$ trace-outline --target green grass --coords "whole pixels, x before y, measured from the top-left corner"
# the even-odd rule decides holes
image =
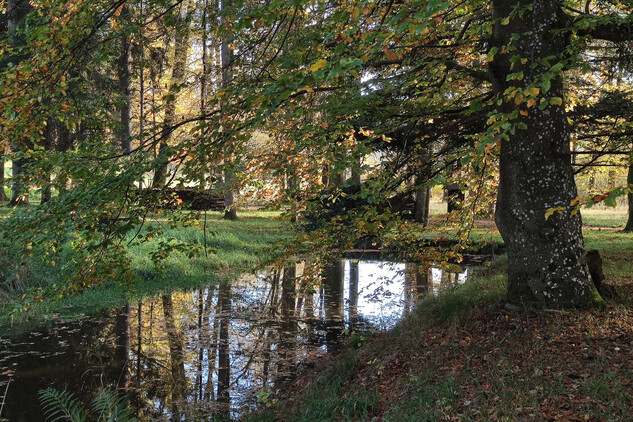
[[[34,260],[26,265],[19,266],[19,258],[5,255],[0,256],[0,278],[13,281],[14,286],[0,290],[0,303],[4,304],[0,314],[0,326],[6,327],[14,323],[25,324],[37,323],[54,313],[61,317],[70,318],[86,313],[92,313],[101,309],[112,308],[167,290],[196,288],[226,280],[253,269],[271,253],[270,248],[278,241],[290,236],[290,226],[278,218],[280,213],[261,211],[242,211],[237,221],[223,220],[221,212],[208,212],[207,217],[207,257],[204,252],[191,259],[183,253],[173,252],[164,263],[164,271],[159,271],[150,258],[151,254],[158,246],[160,237],[145,243],[129,246],[133,270],[138,276],[132,286],[122,285],[113,281],[89,289],[78,295],[52,302],[47,300],[31,307],[28,312],[15,312],[15,304],[20,303],[20,295],[30,287],[41,287],[58,283],[63,275],[63,258],[54,268]],[[202,243],[205,235],[203,230],[194,227],[180,228],[169,228],[166,221],[148,221],[147,226],[165,225],[163,237],[185,242],[194,240]],[[16,272],[21,274],[20,280],[15,279]]]
[[[611,227],[615,228],[617,227],[625,227],[628,217],[628,208],[623,206],[613,207],[609,207],[598,205],[588,208],[583,208],[581,211],[583,222],[583,224],[590,226]]]

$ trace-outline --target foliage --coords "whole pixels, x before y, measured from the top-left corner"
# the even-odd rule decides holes
[[[84,422],[89,420],[89,413],[78,400],[74,398],[72,394],[65,391],[59,391],[52,388],[48,388],[40,391],[40,397],[44,410],[47,415],[47,421],[54,422],[62,421],[73,422]],[[135,422],[136,418],[133,417],[134,409],[128,406],[130,396],[120,397],[117,392],[108,388],[102,388],[93,399],[92,404],[92,410],[94,416],[98,422]]]
[[[168,200],[167,187],[187,187],[222,195],[232,190],[275,202],[270,207],[287,209],[290,218],[321,215],[320,230],[300,234],[291,255],[318,252],[321,257],[373,235],[380,244],[388,238],[426,235],[424,226],[403,224],[405,206],[426,187],[454,183],[470,188],[461,212],[452,216],[463,229],[455,238],[466,241],[475,216],[491,214],[497,183],[499,151],[508,139],[524,137],[531,130],[525,122],[533,115],[568,109],[571,123],[564,119],[580,148],[625,144],[630,97],[615,75],[626,75],[628,63],[623,49],[630,10],[625,4],[610,2],[586,3],[570,0],[555,4],[565,21],[555,36],[564,38],[564,49],[533,64],[517,50],[526,31],[515,30],[534,11],[532,2],[520,2],[502,18],[495,18],[499,4],[480,1],[435,1],[317,2],[312,0],[234,1],[218,6],[196,1],[170,3],[159,0],[108,3],[97,0],[72,2],[41,0],[8,12],[0,49],[2,132],[17,170],[10,179],[18,199],[26,200],[28,191],[52,189],[53,199],[35,208],[17,212],[0,226],[2,237],[25,260],[32,250],[46,250],[49,255],[33,256],[52,266],[63,248],[73,252],[72,263],[66,267],[69,278],[52,295],[73,295],[103,281],[135,282],[127,241],[142,243],[159,236],[138,228]],[[201,252],[202,244],[162,242],[153,255],[158,269],[172,253]],[[503,45],[495,45],[494,34],[505,28],[514,32]],[[166,213],[174,225],[197,224],[181,218],[179,213]],[[329,212],[344,201],[355,205],[338,214]],[[495,66],[506,63],[509,71],[498,81]],[[609,65],[595,64],[594,55],[608,59]],[[129,137],[120,129],[130,126]],[[153,180],[152,190],[142,191]],[[130,108],[129,119],[121,111]]]

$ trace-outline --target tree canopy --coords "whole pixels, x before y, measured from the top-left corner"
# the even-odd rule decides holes
[[[132,279],[124,244],[150,241],[157,235],[137,229],[170,195],[169,187],[189,187],[225,195],[238,191],[286,203],[292,215],[321,216],[321,226],[297,237],[297,252],[320,250],[325,257],[369,235],[387,241],[418,238],[424,227],[400,219],[393,204],[422,193],[427,186],[456,183],[469,191],[462,216],[471,218],[491,208],[496,190],[496,223],[509,251],[508,300],[554,307],[585,306],[598,300],[585,264],[579,207],[583,202],[576,189],[569,142],[582,143],[587,150],[628,147],[630,96],[624,86],[628,77],[631,7],[616,1],[567,1],[392,0],[319,2],[310,0],[168,1],[163,0],[99,1],[10,0],[5,4],[0,49],[0,127],[13,164],[14,203],[25,202],[31,189],[52,189],[57,193],[39,207],[25,209],[2,225],[4,244],[29,256],[35,250],[53,266],[67,247],[76,255],[67,267],[70,282],[60,290],[73,293],[105,278]],[[156,245],[158,255],[189,246],[168,241]],[[416,250],[415,258],[429,263],[438,257]],[[174,224],[198,224],[175,212]],[[341,212],[322,212],[337,203],[346,203]]]

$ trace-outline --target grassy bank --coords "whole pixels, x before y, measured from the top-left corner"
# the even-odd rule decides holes
[[[41,320],[52,314],[68,318],[78,314],[94,312],[102,309],[115,307],[162,291],[203,286],[236,276],[245,271],[252,270],[269,255],[271,246],[290,235],[289,226],[278,218],[280,213],[258,211],[243,211],[237,221],[224,220],[220,212],[208,212],[207,217],[207,232],[194,227],[182,228],[164,228],[164,237],[182,242],[196,240],[202,244],[206,235],[206,255],[203,248],[198,257],[190,258],[183,253],[175,252],[166,260],[163,272],[157,270],[150,257],[161,239],[129,247],[133,269],[138,276],[133,286],[123,286],[113,281],[100,286],[96,286],[78,295],[53,302],[47,301],[34,305],[27,311],[15,311],[15,304],[20,302],[22,293],[30,287],[41,287],[58,282],[63,275],[63,261],[54,267],[34,261],[22,266],[11,256],[0,257],[1,275],[13,282],[14,287],[0,291],[0,326]],[[161,225],[167,223],[157,220],[147,225]],[[15,281],[15,273],[20,273],[21,277]],[[11,212],[4,209],[4,214]]]
[[[615,285],[621,297],[609,301],[607,310],[575,311],[508,311],[502,306],[505,293],[505,262],[501,260],[479,271],[471,282],[425,300],[392,331],[376,335],[358,349],[349,350],[332,364],[320,367],[302,377],[295,385],[281,389],[278,398],[282,404],[247,418],[251,422],[274,421],[467,421],[503,420],[508,421],[629,421],[633,399],[629,393],[633,380],[633,317],[630,312],[633,295],[631,264],[633,253],[633,235],[609,230],[586,230],[587,247],[600,249],[608,282]]]

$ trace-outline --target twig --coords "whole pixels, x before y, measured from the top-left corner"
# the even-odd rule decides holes
[[[2,403],[0,406],[0,416],[2,415],[2,411],[6,400],[6,398],[8,391],[9,386],[12,380],[12,378],[9,378],[9,379],[6,386],[5,391],[3,398]]]

